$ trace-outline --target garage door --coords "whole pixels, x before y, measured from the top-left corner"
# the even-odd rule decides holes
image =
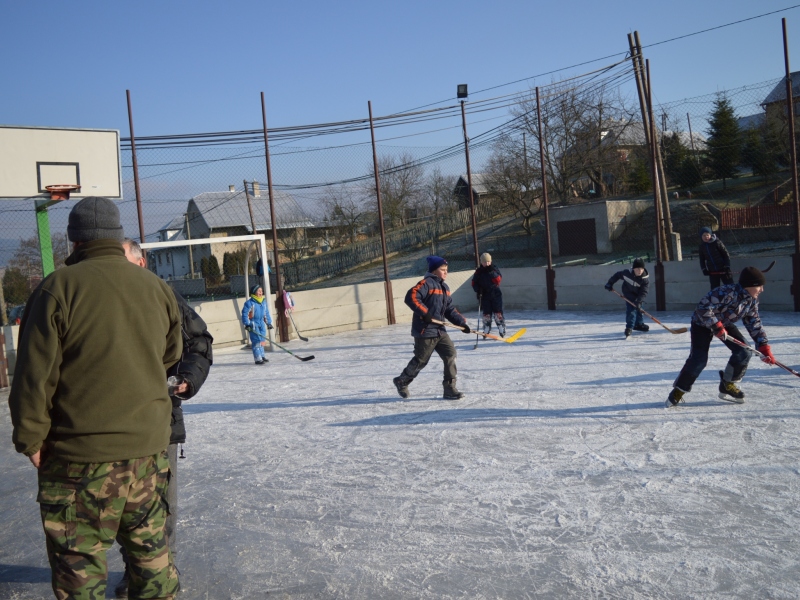
[[[560,221],[557,224],[558,243],[559,249],[559,255],[580,255],[597,254],[597,244],[595,219],[580,219],[582,220]]]

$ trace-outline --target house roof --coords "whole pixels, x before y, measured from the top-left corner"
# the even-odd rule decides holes
[[[785,75],[767,96],[762,103],[762,106],[786,100],[786,79]],[[790,73],[792,81],[792,95],[794,99],[800,96],[800,71]]]
[[[489,183],[490,177],[488,173],[472,173],[471,175],[473,192],[479,195],[490,193],[490,187]],[[466,174],[459,176],[459,180],[456,184],[456,189],[460,186],[468,187],[467,186],[468,179]]]
[[[741,117],[737,119],[737,123],[740,130],[758,129],[761,126],[766,123],[766,113],[764,112]]]
[[[242,227],[252,230],[250,215],[244,190],[230,192],[206,192],[192,198],[192,200],[210,229],[232,227]],[[278,229],[297,228],[307,228],[316,226],[291,195],[281,191],[274,191],[273,195]],[[272,228],[270,214],[269,199],[267,195],[263,194],[259,196],[251,196],[251,203],[257,230],[263,230]]]

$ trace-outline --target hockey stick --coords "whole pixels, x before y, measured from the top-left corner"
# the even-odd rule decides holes
[[[730,341],[737,345],[746,349],[754,355],[762,359],[766,356],[757,350],[751,347],[747,344],[729,335],[722,341]],[[775,360],[774,364],[779,367],[796,376],[796,377],[800,377],[800,372],[793,369],[776,360]]]
[[[304,362],[312,360],[316,357],[312,355],[306,357],[302,357],[295,354],[289,350],[285,348],[276,342],[275,342],[255,331],[247,330],[253,333],[270,343],[276,346],[285,352]]]
[[[285,311],[289,316],[292,323],[296,331],[297,335],[299,339],[305,342],[306,342],[310,341],[300,333],[293,319],[292,312],[291,310],[286,310],[288,311]]]
[[[508,338],[503,338],[494,335],[476,331],[476,334],[484,337],[507,343],[513,343],[519,339],[526,331],[526,327],[519,330],[512,336]],[[464,331],[461,327],[456,325],[436,320],[431,320],[431,322],[440,325],[457,329]]]
[[[687,332],[688,328],[684,327],[678,328],[673,329],[665,325],[657,319],[642,309],[640,307],[639,309],[642,313],[667,330],[674,334],[679,334]],[[636,304],[628,299],[618,292],[615,289],[610,290],[628,303],[635,307],[636,307]]]
[[[482,320],[482,310],[481,306],[482,298],[482,294],[479,294],[478,298],[479,302],[478,313],[478,322],[476,332],[476,341],[473,349],[478,349],[478,343],[480,338],[478,334],[477,335],[477,330],[480,329]]]
[[[765,273],[771,270],[776,263],[774,259],[769,265],[767,268],[761,270],[762,273]],[[709,272],[710,275],[723,275],[726,273],[722,272]],[[733,271],[735,272],[731,272],[731,274],[738,274],[741,272],[739,271]]]

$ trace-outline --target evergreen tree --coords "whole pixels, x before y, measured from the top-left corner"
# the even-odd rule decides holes
[[[780,144],[771,134],[773,129],[765,125],[758,129],[749,129],[743,133],[742,164],[751,168],[754,175],[761,176],[767,181],[778,172],[780,156]]]
[[[670,135],[663,138],[663,155],[665,175],[669,186],[676,185],[682,185],[679,180],[683,163],[688,154],[687,148],[682,143],[678,133],[674,132]]]
[[[221,276],[220,268],[218,260],[216,255],[212,254],[207,260],[207,268],[208,272],[207,279],[213,284],[219,283]]]
[[[633,162],[633,167],[627,178],[627,184],[631,192],[638,194],[642,194],[650,190],[652,187],[649,168],[646,162],[641,159],[635,159]]]
[[[741,157],[742,140],[733,108],[728,100],[723,96],[719,96],[714,103],[714,108],[709,123],[707,146],[706,164],[714,177],[723,180],[723,189],[726,189],[726,180],[736,176],[737,170]]]
[[[27,300],[30,294],[30,288],[28,278],[17,268],[7,268],[2,278],[2,284],[5,301],[8,305],[15,305],[24,304]]]
[[[700,185],[703,181],[703,177],[699,166],[695,160],[690,156],[686,156],[680,166],[677,176],[676,182],[681,188],[690,189]]]

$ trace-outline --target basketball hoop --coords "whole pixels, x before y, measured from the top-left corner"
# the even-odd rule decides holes
[[[76,192],[81,190],[81,186],[74,184],[63,184],[61,185],[49,185],[44,188],[50,193],[50,197],[52,201],[68,200],[71,192],[75,191]]]

